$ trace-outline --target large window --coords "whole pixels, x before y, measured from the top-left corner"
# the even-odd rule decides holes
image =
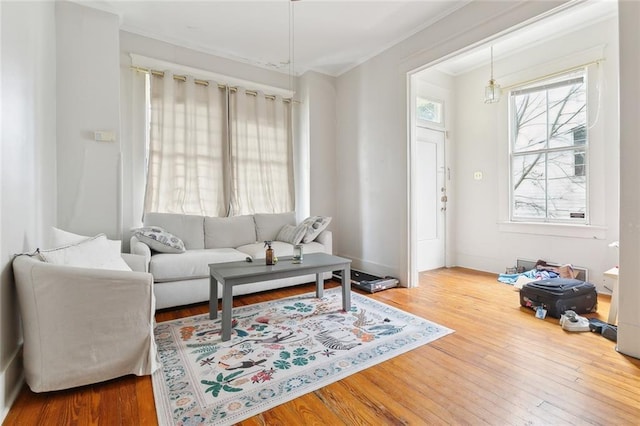
[[[291,103],[279,96],[271,96],[241,88],[230,89],[212,82],[207,82],[166,72],[152,74],[149,79],[149,143],[144,211],[214,216],[288,212],[294,209],[294,194],[291,119]]]
[[[511,131],[510,135],[511,179],[511,219],[517,221],[588,223],[588,199],[587,195],[588,165],[587,101],[585,71],[579,70],[510,91],[510,111]]]

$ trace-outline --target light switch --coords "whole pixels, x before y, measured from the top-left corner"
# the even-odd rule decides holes
[[[478,171],[474,172],[474,179],[477,180],[482,180],[483,178],[483,173],[481,171]]]
[[[95,131],[94,134],[94,140],[96,141],[107,142],[111,142],[115,141],[115,132],[113,131]]]

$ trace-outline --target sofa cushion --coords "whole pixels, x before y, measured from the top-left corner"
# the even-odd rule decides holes
[[[120,254],[120,249],[109,243],[104,234],[100,234],[94,237],[86,239],[76,243],[53,249],[40,251],[40,257],[46,262],[61,265],[86,268],[131,271],[131,269],[123,259]]]
[[[254,214],[254,218],[256,230],[256,241],[271,241],[277,239],[278,232],[280,232],[284,225],[296,225],[295,212],[286,212],[288,213],[264,214]]]
[[[182,253],[186,250],[184,244],[181,239],[162,228],[158,226],[149,226],[147,227],[139,228],[134,231],[134,235],[142,242],[148,245],[152,249],[158,252],[165,253]]]
[[[200,249],[188,250],[181,254],[171,254],[159,253],[152,256],[150,261],[149,270],[154,277],[154,282],[162,282],[201,278],[209,277],[209,264],[236,261],[244,261],[248,255],[232,248],[220,248],[218,249]]]
[[[284,225],[276,237],[276,240],[296,245],[300,243],[305,234],[308,228],[302,224],[297,226],[286,224],[288,225]]]
[[[256,242],[255,222],[252,215],[241,215],[243,216],[225,217],[205,217],[204,221],[205,239],[205,248],[234,248],[239,246]]]
[[[204,216],[189,215],[168,213],[146,213],[144,219],[144,227],[157,226],[162,228],[181,239],[184,243],[186,249],[204,249]]]
[[[302,224],[307,225],[307,231],[303,239],[303,243],[307,243],[311,242],[328,226],[332,219],[332,217],[318,216],[310,216],[301,223]]]
[[[264,259],[266,258],[264,243],[262,242],[258,242],[252,244],[244,245],[237,248],[238,251],[250,256],[254,259]],[[293,256],[293,246],[292,244],[280,241],[272,241],[272,248],[275,254],[279,259],[287,256]],[[312,242],[307,244],[303,244],[303,255],[308,255],[306,254],[325,252],[325,246],[316,242]]]

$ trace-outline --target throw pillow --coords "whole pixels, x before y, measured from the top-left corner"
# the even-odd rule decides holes
[[[51,248],[57,248],[74,244],[76,244],[82,241],[92,238],[93,237],[81,235],[73,233],[54,227],[52,227],[51,240]],[[120,240],[113,240],[107,239],[108,243],[113,251],[118,254],[121,253],[122,245]]]
[[[122,258],[119,251],[115,252],[104,234],[103,234],[72,244],[58,248],[40,251],[40,256],[45,262],[62,265],[87,268],[104,269],[131,271],[131,269]]]
[[[302,225],[295,226],[286,224],[282,227],[277,236],[275,240],[286,242],[294,245],[299,244],[302,240],[306,232],[307,227]]]
[[[310,216],[304,220],[301,224],[306,226],[306,232],[303,238],[302,242],[306,244],[311,242],[328,226],[332,219],[332,217],[316,216]]]
[[[183,242],[181,239],[160,227],[152,226],[139,228],[134,231],[134,235],[141,241],[146,244],[152,249],[158,252],[165,253],[181,253],[185,252],[185,247]]]

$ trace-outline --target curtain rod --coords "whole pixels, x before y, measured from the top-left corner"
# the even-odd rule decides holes
[[[595,60],[589,62],[578,65],[559,71],[542,76],[526,81],[513,84],[502,88],[502,90],[508,90],[515,87],[525,86],[531,84],[567,73],[573,71],[592,65],[596,64],[600,64],[600,62],[604,62],[604,58],[599,59]]]
[[[136,71],[161,77],[164,77],[165,73],[164,71],[155,70],[147,68],[135,66],[131,66],[130,68]],[[210,81],[199,79],[194,79],[194,83],[199,85],[208,86],[210,85]],[[218,88],[223,89],[228,88],[232,92],[236,92],[239,88],[221,84],[217,84]],[[173,75],[174,80],[186,82],[188,76],[184,75]],[[258,95],[258,91],[246,90],[245,89],[245,93],[249,95],[256,96]],[[265,95],[265,99],[276,100],[276,95]],[[283,102],[287,102],[300,103],[289,98],[283,98]]]

